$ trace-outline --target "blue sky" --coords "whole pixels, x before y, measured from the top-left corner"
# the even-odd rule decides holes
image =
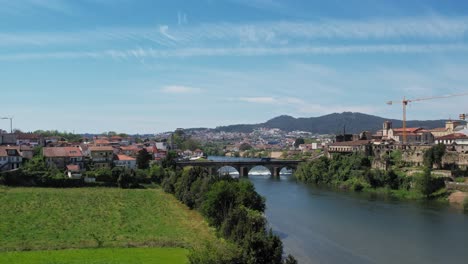
[[[401,118],[401,106],[386,106],[385,101],[400,99],[404,96],[415,98],[468,92],[468,1],[425,1],[330,0],[326,1],[232,0],[226,1],[204,0],[193,1],[119,0],[0,0],[0,116],[14,116],[14,127],[24,130],[51,129],[81,132],[117,131],[131,133],[151,133],[172,130],[178,127],[210,127],[238,123],[257,123],[284,114],[300,117],[318,116],[334,112],[357,111],[392,118]],[[467,97],[413,103],[408,110],[408,119],[456,118],[460,112],[467,112]],[[9,129],[8,121],[0,119],[0,128]]]

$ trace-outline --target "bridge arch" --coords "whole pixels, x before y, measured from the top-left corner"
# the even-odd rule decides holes
[[[251,175],[261,175],[259,176],[269,175],[269,176],[273,175],[272,168],[267,167],[269,166],[259,165],[255,165],[257,166],[251,166],[253,167],[249,168],[248,173],[249,177]]]
[[[281,168],[280,173],[280,174],[285,175],[292,175],[294,172],[294,168],[290,166],[285,166]]]
[[[223,165],[223,166],[216,168],[215,169],[216,173],[220,175],[226,174],[227,173],[231,176],[239,177],[241,172],[240,173],[240,169],[230,165]]]

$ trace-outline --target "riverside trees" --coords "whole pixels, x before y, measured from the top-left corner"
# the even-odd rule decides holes
[[[162,185],[164,190],[173,194],[181,201],[189,207],[199,210],[206,218],[210,224],[217,229],[219,234],[235,245],[237,250],[221,255],[212,253],[213,249],[208,247],[201,251],[193,251],[190,255],[190,263],[283,263],[282,255],[283,251],[281,240],[268,229],[266,220],[263,215],[265,208],[265,200],[256,192],[252,183],[245,180],[234,179],[228,176],[223,177],[210,175],[202,168],[195,167],[185,169],[181,172],[172,173],[164,178]],[[288,257],[288,263],[294,263],[294,258]]]
[[[373,189],[382,188],[390,190],[404,190],[408,191],[413,188],[425,197],[429,197],[434,192],[443,187],[443,179],[432,178],[430,169],[426,169],[422,175],[416,175],[413,177],[409,177],[399,168],[397,164],[402,164],[399,160],[399,155],[390,155],[390,164],[397,165],[386,171],[371,168],[371,163],[368,157],[357,153],[349,155],[337,155],[330,159],[326,157],[322,157],[314,161],[301,164],[295,173],[295,177],[300,180],[308,183],[330,185],[359,191],[365,189]],[[438,147],[431,151],[430,157],[438,157],[435,161],[437,163],[441,157],[442,150]]]

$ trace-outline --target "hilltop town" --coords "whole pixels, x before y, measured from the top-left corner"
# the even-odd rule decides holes
[[[279,159],[295,159],[310,160],[323,155],[344,154],[357,152],[373,157],[372,167],[386,170],[389,165],[385,155],[394,150],[403,150],[405,162],[415,166],[422,166],[424,151],[436,144],[445,144],[447,152],[443,159],[443,167],[450,169],[457,168],[466,169],[468,162],[468,130],[464,122],[448,120],[444,127],[429,129],[418,127],[406,128],[406,143],[403,144],[403,128],[394,128],[392,122],[386,120],[382,125],[382,129],[375,131],[363,131],[358,134],[347,134],[345,130],[339,135],[323,134],[315,134],[304,131],[294,131],[288,132],[275,128],[264,128],[254,129],[251,133],[217,131],[200,129],[196,130],[177,129],[176,131],[142,136],[136,135],[132,136],[111,132],[100,135],[87,136],[73,135],[72,137],[61,135],[48,136],[42,131],[31,133],[0,131],[0,171],[19,169],[26,161],[32,159],[35,153],[39,149],[48,166],[53,166],[73,178],[79,178],[88,169],[123,167],[130,169],[137,169],[137,156],[142,151],[148,154],[150,162],[157,163],[167,156],[169,151],[174,151],[180,159],[194,160],[211,155],[241,157],[267,157]]]

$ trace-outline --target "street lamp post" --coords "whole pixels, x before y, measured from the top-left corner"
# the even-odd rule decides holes
[[[1,117],[0,119],[7,120],[9,119],[10,121],[10,133],[13,133],[12,128],[12,123],[13,117]]]

